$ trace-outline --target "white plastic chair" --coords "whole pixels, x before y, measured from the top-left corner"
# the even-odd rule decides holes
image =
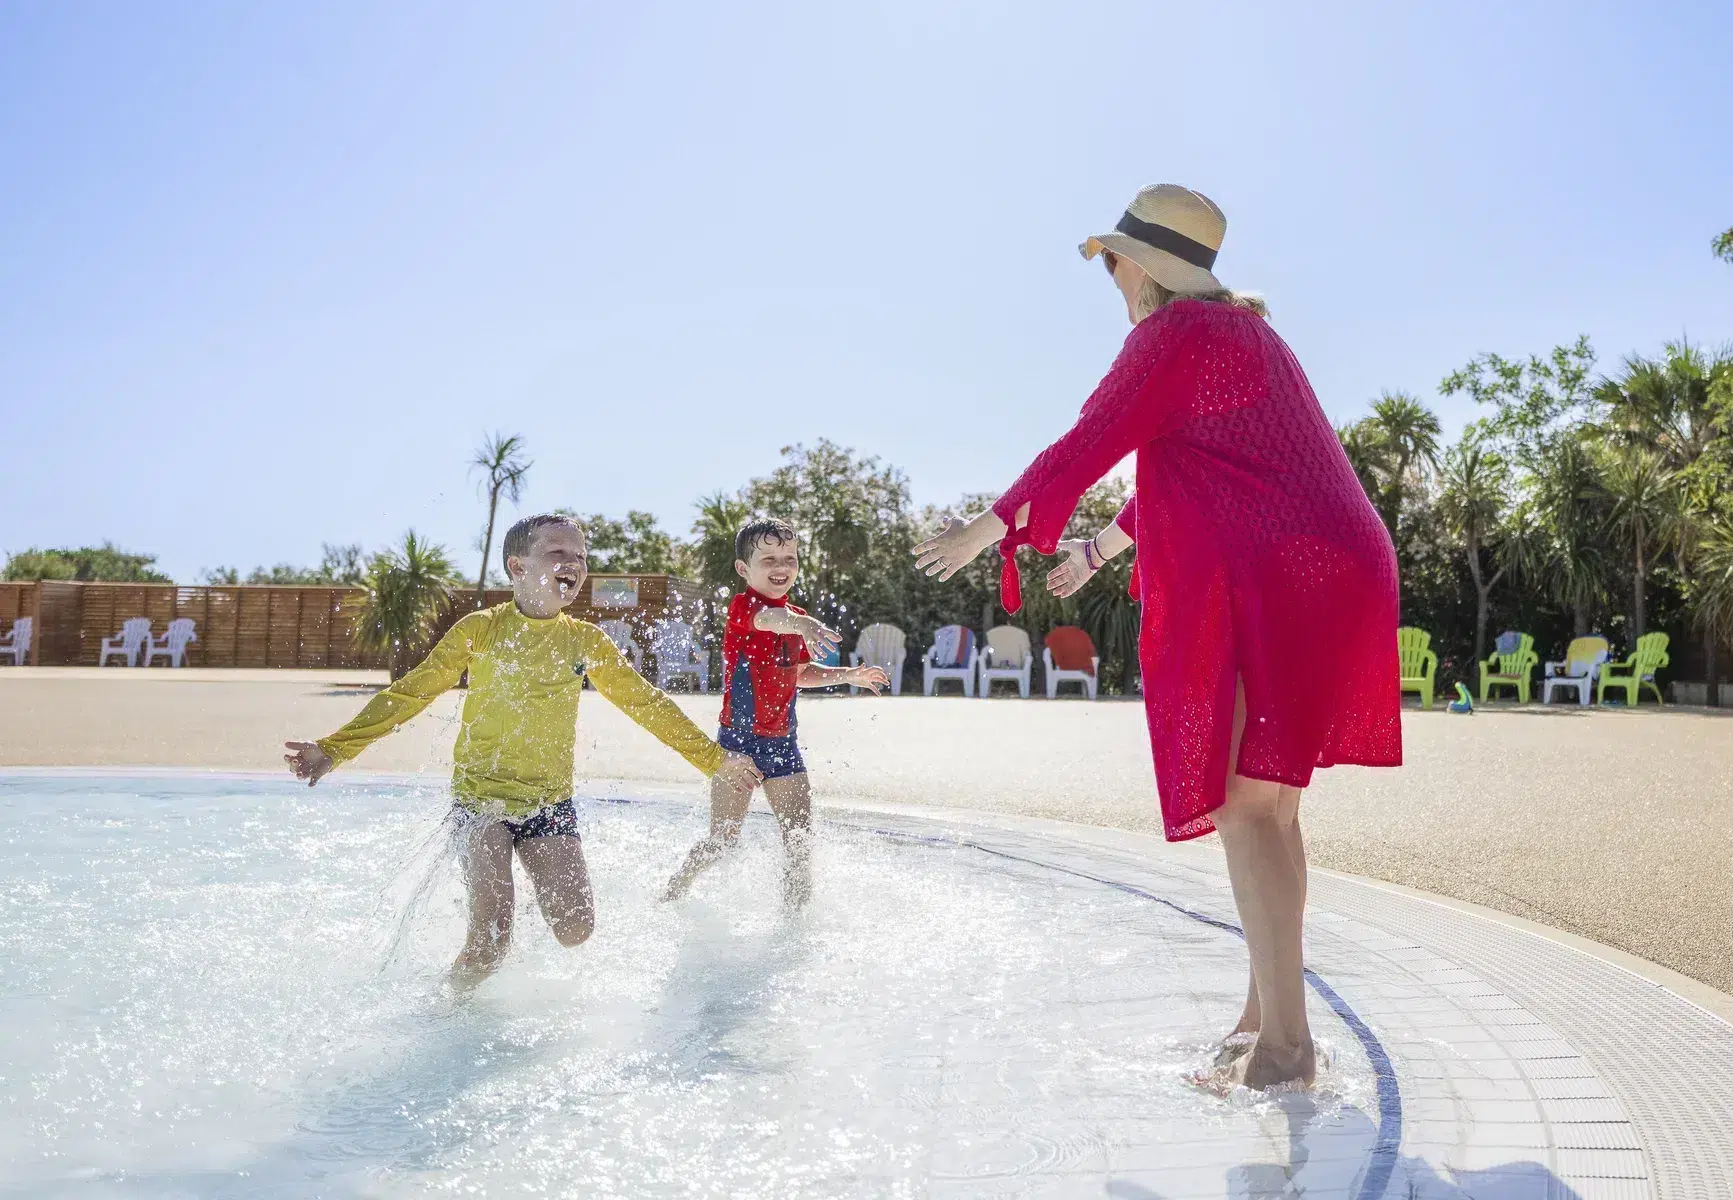
[[[33,617],[19,617],[15,621],[11,630],[6,638],[0,639],[0,656],[11,656],[15,665],[20,666],[25,665],[30,648]]]
[[[1579,706],[1590,705],[1593,685],[1602,665],[1610,658],[1610,647],[1607,639],[1597,636],[1576,638],[1569,644],[1565,661],[1544,663],[1543,704],[1550,703],[1554,690],[1559,687],[1567,687],[1576,689]]]
[[[901,629],[889,624],[877,623],[864,628],[858,637],[856,648],[849,655],[851,666],[875,665],[884,669],[889,677],[891,695],[900,695],[906,655],[906,634]],[[859,687],[851,685],[851,692],[859,692]]]
[[[1067,635],[1087,643],[1091,651],[1090,669],[1060,669],[1055,664],[1051,648],[1045,644],[1043,650],[1046,690],[1049,699],[1056,698],[1060,683],[1071,682],[1079,683],[1088,699],[1095,700],[1097,695],[1100,659],[1092,641],[1084,632],[1073,627],[1056,627],[1051,633],[1056,634],[1065,631]]]
[[[599,622],[598,626],[614,644],[628,659],[636,670],[642,672],[642,650],[636,641],[631,625],[627,621],[617,619]]]
[[[657,674],[657,687],[665,689],[671,680],[686,676],[695,677],[700,691],[709,691],[709,654],[699,645],[692,625],[681,621],[666,619],[656,623],[652,630],[651,648],[656,660]]]
[[[151,622],[148,617],[135,617],[124,620],[120,634],[102,639],[98,666],[105,666],[109,657],[118,655],[125,658],[127,667],[136,667],[142,649],[149,642]]]
[[[974,697],[977,671],[981,655],[973,631],[958,625],[943,626],[935,632],[935,641],[923,658],[923,691],[926,696],[934,696],[938,682],[949,679],[962,683],[964,697]]]
[[[1029,634],[1020,628],[1001,625],[990,629],[986,635],[987,645],[979,666],[980,695],[984,698],[990,695],[992,682],[997,679],[1016,682],[1021,698],[1029,698],[1033,658]]]
[[[184,666],[184,657],[187,645],[197,639],[194,620],[190,618],[178,618],[170,622],[163,638],[159,640],[152,635],[147,637],[143,664],[148,667],[154,659],[160,656],[169,659],[171,667],[178,668]]]

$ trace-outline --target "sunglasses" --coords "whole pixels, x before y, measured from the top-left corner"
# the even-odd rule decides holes
[[[1119,260],[1118,256],[1111,250],[1103,249],[1101,256],[1103,262],[1109,275],[1112,276],[1116,275],[1117,268]]]

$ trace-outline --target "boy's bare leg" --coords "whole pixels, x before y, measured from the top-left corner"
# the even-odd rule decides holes
[[[465,944],[451,967],[449,979],[459,989],[473,988],[497,968],[509,947],[515,899],[512,871],[513,842],[511,833],[499,820],[477,824],[466,833],[466,840],[460,852],[460,863],[468,894],[469,924]]]
[[[811,797],[808,774],[804,771],[793,775],[765,780],[764,787],[767,800],[780,826],[787,858],[784,876],[784,899],[791,905],[803,905],[809,897],[811,888]]]
[[[687,892],[699,874],[725,854],[735,843],[749,807],[754,787],[737,787],[718,775],[711,780],[711,812],[709,836],[695,845],[662,893],[661,899],[667,901],[679,898]]]
[[[570,834],[557,834],[525,840],[517,845],[517,853],[531,879],[540,909],[554,935],[563,946],[572,947],[582,944],[593,933],[595,921],[593,895],[580,838]]]

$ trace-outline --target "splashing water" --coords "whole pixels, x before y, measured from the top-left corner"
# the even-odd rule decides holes
[[[1195,1163],[1198,1145],[1232,1148],[1233,1171],[1349,1173],[1364,1160],[1370,1070],[1327,1007],[1313,1017],[1334,1062],[1323,1096],[1214,1102],[1181,1080],[1237,1009],[1245,952],[1234,939],[1134,896],[969,851],[824,828],[812,903],[793,915],[780,905],[780,848],[769,820],[749,822],[741,853],[702,878],[688,902],[663,906],[652,899],[704,823],[696,805],[582,803],[582,830],[597,898],[598,932],[582,949],[562,949],[542,925],[521,872],[516,941],[508,964],[464,1003],[440,986],[464,926],[443,790],[351,782],[314,790],[256,780],[0,775],[0,1156],[9,1185],[32,1195],[411,1195],[416,1194],[918,1196],[935,1180],[1010,1182],[1110,1169],[1141,1158]]]

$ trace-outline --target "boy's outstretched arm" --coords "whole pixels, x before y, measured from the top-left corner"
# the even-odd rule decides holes
[[[611,640],[597,630],[586,650],[587,673],[597,690],[631,719],[704,774],[750,789],[762,781],[762,775],[747,756],[728,752],[699,729],[668,695],[641,677]]]
[[[313,742],[288,741],[284,747],[294,752],[284,757],[292,773],[312,786],[338,765],[352,760],[373,742],[391,732],[424,710],[435,698],[456,684],[471,661],[473,645],[485,630],[489,617],[484,611],[461,618],[434,647],[423,662],[369,701],[357,716],[333,734]]]
[[[882,689],[888,687],[890,682],[887,672],[879,666],[867,665],[850,667],[826,666],[814,663],[804,663],[796,680],[800,688],[815,688],[845,684],[865,688],[878,695]]]
[[[753,616],[753,628],[780,634],[793,634],[803,638],[812,657],[823,657],[840,647],[841,634],[809,615],[791,612],[785,607],[768,605],[759,609]]]

